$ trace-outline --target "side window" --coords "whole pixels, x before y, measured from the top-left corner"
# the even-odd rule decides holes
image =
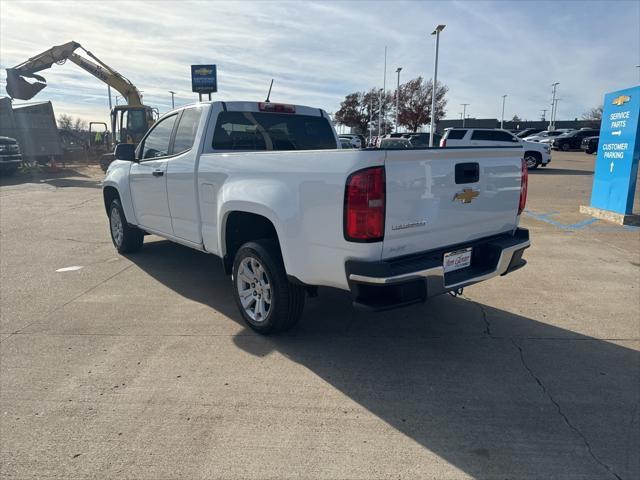
[[[183,112],[176,130],[173,149],[173,154],[179,154],[187,151],[192,148],[198,127],[201,115],[201,109],[200,107],[185,109]]]
[[[491,134],[494,132],[487,130],[473,130],[471,140],[493,141],[495,141],[495,137]]]
[[[145,139],[142,150],[142,160],[151,159],[168,155],[171,137],[177,115],[173,115],[164,119],[163,119],[156,124]]]
[[[450,130],[447,135],[447,139],[453,140],[457,140],[462,139],[465,135],[467,131],[468,130]]]
[[[514,138],[510,133],[502,131],[496,130],[474,130],[472,136],[471,140],[479,140],[501,142],[514,142]]]

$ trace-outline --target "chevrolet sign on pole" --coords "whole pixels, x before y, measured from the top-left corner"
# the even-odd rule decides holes
[[[191,65],[192,91],[200,95],[204,93],[209,95],[210,100],[210,94],[217,91],[217,76],[216,65]]]

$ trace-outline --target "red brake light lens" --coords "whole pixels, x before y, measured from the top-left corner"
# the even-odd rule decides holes
[[[346,240],[357,242],[370,242],[381,241],[384,237],[385,203],[385,172],[384,167],[372,167],[355,172],[349,176],[346,183],[345,196],[344,223],[344,233]]]
[[[442,138],[440,141],[440,147],[442,148],[446,148],[446,138]]]
[[[287,113],[297,113],[294,105],[285,104],[281,104],[266,102],[260,102],[258,105],[260,111],[264,112]]]
[[[518,216],[522,213],[526,205],[527,196],[528,190],[528,170],[527,165],[524,159],[522,159],[521,168],[521,186],[519,203],[518,212]]]

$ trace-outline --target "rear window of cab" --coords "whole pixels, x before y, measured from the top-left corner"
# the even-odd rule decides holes
[[[212,147],[216,150],[247,151],[309,150],[326,149],[336,149],[337,145],[333,130],[325,117],[283,113],[261,112],[240,112],[226,111],[219,114],[213,137]]]

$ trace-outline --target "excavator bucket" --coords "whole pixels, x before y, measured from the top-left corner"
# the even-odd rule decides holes
[[[36,74],[22,75],[15,69],[7,69],[7,80],[6,89],[9,96],[15,99],[28,100],[34,97],[39,92],[47,86],[46,80],[41,76]],[[31,83],[25,80],[25,76],[31,77],[37,81],[35,83]]]

